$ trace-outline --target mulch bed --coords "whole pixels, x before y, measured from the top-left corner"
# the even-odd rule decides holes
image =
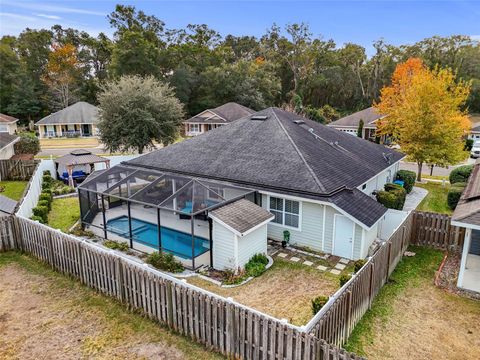
[[[461,258],[461,253],[457,253],[449,252],[444,262],[442,267],[441,265],[441,272],[437,274],[435,285],[449,292],[457,295],[475,300],[480,300],[480,294],[475,292],[470,291],[458,288],[457,283],[460,266]]]

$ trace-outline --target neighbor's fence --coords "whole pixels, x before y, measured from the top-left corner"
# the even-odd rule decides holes
[[[30,179],[34,172],[36,167],[39,162],[36,160],[0,160],[0,181],[19,180],[26,180]]]
[[[19,250],[28,253],[49,264],[56,270],[79,279],[83,283],[103,293],[116,298],[134,308],[143,310],[146,315],[191,338],[230,357],[249,359],[361,359],[357,356],[337,348],[299,328],[242,305],[196,287],[135,261],[127,256],[80,239],[67,235],[43,225],[21,217],[0,218],[0,250]]]
[[[414,212],[414,216],[413,220],[414,224],[414,230],[412,234],[412,244],[427,246],[448,250],[461,250],[463,247],[464,238],[466,229],[464,228],[451,225],[451,218],[449,215],[427,212]]]
[[[373,300],[385,283],[399,262],[408,246],[412,229],[414,215],[410,213],[393,234],[375,253],[367,262],[358,273],[354,275],[350,281],[346,283],[310,321],[305,327],[306,331],[336,346],[342,346],[348,339],[354,327],[360,320],[367,310],[371,307]]]
[[[33,215],[32,209],[37,205],[39,198],[41,191],[42,193],[43,171],[49,170],[53,177],[56,178],[55,171],[56,173],[55,166],[53,160],[41,160],[29,182],[27,191],[25,195],[21,201],[21,203],[16,213],[17,215],[29,218]]]

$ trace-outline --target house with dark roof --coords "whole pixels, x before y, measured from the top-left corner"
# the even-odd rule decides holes
[[[222,269],[241,267],[254,253],[266,251],[267,238],[282,241],[288,235],[290,244],[349,259],[365,258],[378,236],[387,209],[375,200],[374,192],[393,180],[404,155],[381,145],[360,139],[289,112],[276,108],[269,108],[244,117],[224,127],[144,155],[114,167],[91,179],[87,179],[79,188],[83,225],[104,235],[129,242],[132,247],[146,251],[149,246],[171,252],[186,261],[185,265],[195,268],[201,264]],[[182,247],[172,240],[182,238],[177,232],[188,235],[183,243],[189,251],[182,253]],[[141,235],[135,236],[135,228],[148,230],[158,238],[149,238],[140,230]],[[111,197],[124,205],[110,205]],[[170,236],[163,227],[175,231]]]
[[[480,160],[477,160],[460,199],[452,215],[452,225],[466,228],[461,261],[460,264],[460,269],[456,286],[472,291],[480,292]]]
[[[99,121],[98,111],[97,107],[86,102],[80,101],[61,110],[47,116],[38,121],[35,125],[38,129],[39,137],[42,138],[69,137],[88,137],[98,135],[97,125]]]
[[[10,135],[9,133],[5,132],[0,132],[0,160],[10,159],[11,157],[15,155],[15,151],[14,146],[20,139],[20,137],[16,135]]]
[[[376,111],[374,107],[369,107],[369,108],[359,111],[344,117],[332,122],[328,126],[332,127],[340,131],[345,132],[352,135],[357,136],[359,125],[361,120],[363,120],[362,138],[371,141],[375,141],[376,135],[376,122],[384,117],[384,115],[380,114]]]
[[[207,109],[200,113],[188,119],[183,122],[185,127],[184,129],[186,136],[194,136],[202,134],[208,131],[227,124],[253,113],[255,111],[234,102],[230,102],[212,109]]]

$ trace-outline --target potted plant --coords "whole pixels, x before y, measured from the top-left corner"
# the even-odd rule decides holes
[[[284,239],[282,242],[282,247],[285,248],[288,244],[290,240],[290,232],[288,230],[284,230],[286,231],[283,231],[283,235]]]

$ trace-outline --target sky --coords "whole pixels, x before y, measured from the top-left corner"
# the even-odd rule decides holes
[[[152,14],[166,23],[166,28],[181,28],[189,24],[206,24],[224,36],[228,34],[261,36],[274,23],[281,26],[291,23],[304,22],[308,24],[314,36],[333,40],[340,46],[347,42],[353,42],[364,46],[369,54],[373,53],[372,42],[382,38],[388,43],[396,45],[412,43],[434,35],[446,36],[456,34],[469,35],[480,40],[480,0],[468,1],[416,1],[412,0],[394,1],[385,0],[369,1],[289,1],[285,0],[269,1],[265,0],[221,1],[186,1],[140,0],[134,1],[88,0],[38,1],[20,0],[0,0],[0,35],[17,35],[25,28],[49,28],[55,24],[86,31],[95,36],[101,31],[111,36],[113,32],[106,17],[114,8],[117,3],[132,5],[148,14]]]

